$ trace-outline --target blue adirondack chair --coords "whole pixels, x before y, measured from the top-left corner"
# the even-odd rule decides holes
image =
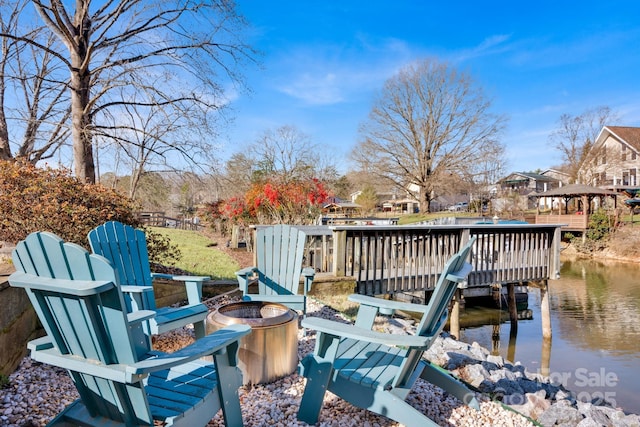
[[[178,351],[168,354],[150,351],[149,337],[143,330],[142,323],[156,312],[141,310],[129,313],[118,285],[118,276],[108,260],[72,243],[65,243],[56,235],[45,232],[31,233],[13,252],[13,262],[17,271],[8,278],[11,285],[25,289],[46,332],[47,336],[29,342],[28,347],[34,360],[67,369],[81,397],[53,420],[51,425],[69,426],[73,425],[112,426],[153,425],[154,420],[174,426],[205,426],[222,407],[226,426],[243,426],[237,389],[242,383],[240,370],[236,367],[239,339],[251,331],[248,325],[237,325],[215,332]],[[213,355],[213,360],[207,362],[200,358]]]
[[[354,405],[388,417],[407,426],[438,426],[433,421],[405,401],[416,379],[420,377],[442,388],[474,408],[480,409],[475,396],[458,380],[438,367],[431,364],[422,356],[442,330],[448,317],[448,306],[459,284],[465,280],[471,270],[471,265],[465,261],[475,237],[447,262],[427,305],[422,305],[392,301],[361,295],[352,295],[349,299],[360,304],[358,314],[354,326],[316,317],[308,317],[302,321],[303,327],[317,331],[315,351],[300,362],[300,372],[307,380],[298,415],[298,419],[314,425],[318,420],[325,392],[328,390]],[[390,313],[395,310],[423,313],[415,335],[401,335],[378,332],[371,330],[377,313]]]
[[[302,268],[306,238],[306,233],[299,229],[288,225],[275,225],[257,229],[255,245],[256,259],[256,266],[248,267],[236,272],[240,288],[245,300],[274,302],[282,304],[292,309],[302,311],[306,315],[306,304],[307,294],[310,290],[315,273],[314,269],[310,267]],[[250,285],[253,281],[257,281],[258,294],[250,292]],[[302,293],[300,293],[300,277],[304,277],[302,287]]]
[[[204,337],[206,328],[205,324],[208,311],[206,305],[202,303],[202,283],[210,278],[205,276],[177,276],[152,272],[149,261],[146,238],[144,231],[116,221],[110,221],[92,230],[88,236],[90,246],[93,252],[103,256],[111,261],[117,272],[122,291],[130,297],[126,300],[130,311],[141,310],[153,310],[157,312],[156,316],[149,321],[150,334],[159,334],[179,328],[189,324],[193,324],[196,338]],[[185,283],[188,303],[179,307],[157,307],[152,284],[154,279],[168,279]]]

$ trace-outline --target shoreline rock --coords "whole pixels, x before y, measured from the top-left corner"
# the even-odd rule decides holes
[[[515,411],[543,426],[610,426],[617,427],[640,426],[640,415],[626,413],[621,409],[612,407],[606,403],[583,402],[576,399],[576,394],[566,389],[563,385],[552,383],[551,379],[538,373],[530,373],[523,365],[505,360],[502,356],[491,355],[489,351],[477,343],[468,344],[454,339],[450,334],[443,333],[434,342],[424,355],[427,359],[451,372],[482,394],[509,407]],[[412,320],[404,320],[403,331],[410,332],[413,327]],[[397,326],[387,329],[392,332]]]

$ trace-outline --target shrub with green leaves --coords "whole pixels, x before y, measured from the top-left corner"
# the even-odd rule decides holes
[[[144,228],[150,263],[157,265],[174,266],[182,258],[182,254],[177,245],[171,242],[170,238],[147,227]],[[159,272],[157,268],[156,266],[156,271]]]
[[[603,209],[598,209],[589,216],[589,222],[586,237],[591,240],[596,241],[600,241],[606,239],[614,229],[614,217],[605,210]]]
[[[28,163],[11,161],[0,161],[0,241],[16,243],[34,231],[51,231],[63,239],[87,247],[87,234],[93,228],[109,220],[115,220],[135,226],[140,225],[136,215],[136,205],[132,200],[99,184],[86,184],[74,177],[67,169],[42,168],[36,167]]]

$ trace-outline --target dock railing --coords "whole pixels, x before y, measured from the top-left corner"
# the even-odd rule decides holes
[[[468,279],[466,294],[472,296],[474,288],[484,288],[488,286],[559,278],[561,226],[556,224],[535,225],[531,224],[462,224],[456,225],[368,226],[324,226],[302,227],[308,234],[307,264],[314,267],[320,273],[325,272],[338,276],[352,276],[356,280],[358,293],[374,295],[431,290],[446,261],[473,236],[478,236],[471,253],[471,262],[474,268]]]

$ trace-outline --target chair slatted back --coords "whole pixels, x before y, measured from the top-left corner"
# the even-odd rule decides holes
[[[53,345],[63,354],[70,354],[82,359],[96,360],[108,365],[136,363],[147,344],[135,341],[144,337],[141,325],[133,326],[129,325],[122,294],[119,290],[115,272],[109,261],[101,256],[88,253],[84,248],[72,243],[65,243],[56,235],[46,232],[31,233],[24,241],[19,243],[13,253],[13,261],[17,271],[9,279],[11,285],[25,289]],[[71,366],[69,371],[83,402],[91,412],[117,419],[123,413],[123,421],[131,423],[143,421],[152,422],[142,385],[126,385],[87,374],[75,372]]]
[[[448,308],[460,283],[466,279],[472,267],[467,258],[477,237],[472,237],[467,244],[463,247],[447,261],[429,300],[428,307],[416,329],[416,335],[424,336],[437,337],[445,326],[448,316]],[[394,386],[402,386],[411,381],[413,373],[422,356],[424,349],[408,349],[407,355],[394,382]]]
[[[256,240],[256,259],[259,272],[259,293],[263,295],[297,295],[298,293],[306,240],[306,234],[301,230],[288,225],[277,225],[258,229]]]
[[[144,231],[116,221],[109,221],[91,230],[88,236],[89,243],[93,253],[104,256],[111,262],[117,273],[120,285],[141,286],[152,286],[152,274],[149,259],[146,238]],[[135,299],[134,303],[138,309],[156,310],[156,302],[152,291],[130,296]],[[128,309],[132,312],[131,302],[126,300]]]
[[[110,261],[118,273],[121,285],[132,285],[151,286],[152,278],[146,239],[144,231],[116,221],[109,221],[93,229],[88,236],[90,245],[93,252],[103,256]]]

